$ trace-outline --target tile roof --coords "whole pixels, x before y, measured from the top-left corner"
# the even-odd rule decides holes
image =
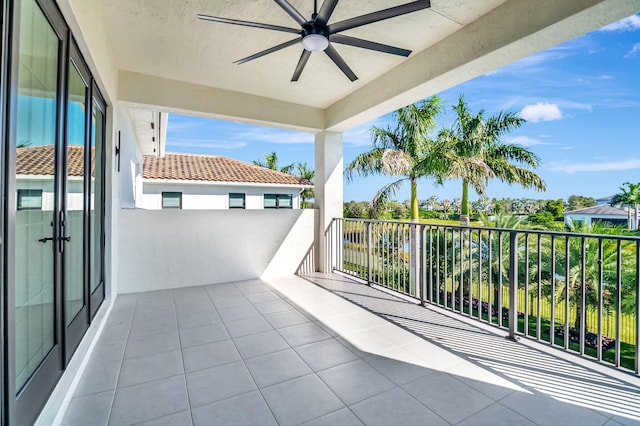
[[[144,157],[143,178],[148,179],[223,182],[246,183],[275,184],[309,186],[313,183],[299,177],[222,156],[167,153],[163,158],[149,157]]]
[[[31,147],[17,148],[16,153],[16,175],[35,175],[40,176],[53,175],[55,162],[54,159],[54,144],[38,146]],[[68,146],[68,176],[83,176],[84,164],[84,147],[75,145]]]
[[[564,212],[567,214],[572,214],[595,215],[614,215],[627,216],[627,212],[624,210],[617,207],[613,207],[607,204],[604,204],[571,211]]]

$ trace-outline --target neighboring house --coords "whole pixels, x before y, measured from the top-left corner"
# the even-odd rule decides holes
[[[627,210],[618,207],[614,207],[608,204],[601,204],[594,206],[566,212],[564,214],[564,219],[567,224],[571,221],[574,223],[583,223],[589,226],[594,222],[608,223],[614,225],[624,225],[631,228],[634,223],[629,224],[629,216]],[[633,218],[631,220],[633,223]]]
[[[313,187],[311,182],[292,175],[221,156],[182,154],[171,153],[161,157],[144,157],[141,189],[142,193],[136,196],[136,207],[146,209],[178,208],[187,209],[258,209],[277,208],[300,209],[300,193],[305,189]]]
[[[596,199],[596,205],[609,205],[614,197],[613,195],[609,196]]]
[[[54,144],[40,146],[17,148],[16,153],[16,178],[17,196],[16,203],[18,211],[25,210],[53,210],[54,206]],[[84,149],[82,146],[70,145],[67,151],[67,165],[68,175],[66,184],[67,192],[67,202],[66,207],[67,211],[82,210],[83,192]]]

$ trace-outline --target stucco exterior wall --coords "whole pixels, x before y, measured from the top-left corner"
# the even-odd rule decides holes
[[[294,209],[300,209],[300,189],[280,187],[228,185],[220,184],[211,185],[198,183],[187,184],[155,182],[148,182],[143,183],[143,191],[140,201],[136,203],[136,207],[144,209],[162,209],[162,191],[182,192],[182,209],[187,210],[229,209],[229,193],[245,193],[246,210],[263,209],[264,201],[264,194],[285,194],[292,195],[292,204]]]
[[[123,209],[119,215],[119,246],[118,293],[125,293],[183,287],[252,279],[265,275],[272,276],[293,274],[313,243],[315,211],[310,209],[300,210],[157,210]]]

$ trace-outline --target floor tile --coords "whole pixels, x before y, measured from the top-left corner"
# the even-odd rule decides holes
[[[151,334],[147,335],[131,336],[128,341],[124,357],[129,358],[142,356],[179,349],[180,347],[180,342],[177,331],[171,331],[167,332]]]
[[[251,293],[246,295],[247,299],[253,304],[257,304],[265,302],[277,300],[281,300],[280,296],[274,292],[264,288],[264,291]]]
[[[246,318],[254,316],[259,316],[260,314],[253,305],[249,304],[243,306],[228,308],[219,308],[218,311],[220,318],[225,321],[229,321]]]
[[[350,351],[343,345],[334,339],[329,339],[297,347],[294,349],[310,367],[315,371],[319,371],[352,361],[358,359],[357,355]]]
[[[289,346],[285,340],[274,330],[264,332],[236,338],[235,337],[234,342],[243,359],[247,359],[283,350],[289,348]]]
[[[219,341],[229,339],[229,335],[223,323],[217,323],[219,324],[214,324],[190,328],[180,330],[179,337],[180,343],[183,348],[205,344]]]
[[[470,416],[458,424],[458,426],[509,426],[513,425],[532,426],[536,424],[498,403],[496,403],[481,411]]]
[[[312,374],[262,389],[262,393],[280,425],[292,425],[302,423],[335,411],[345,406],[336,395],[315,375]]]
[[[102,426],[107,425],[114,394],[114,391],[109,391],[76,398],[74,397],[70,402],[62,422],[61,426]]]
[[[264,314],[265,319],[276,329],[311,322],[311,320],[303,314],[297,310],[289,310],[285,311],[277,312],[272,313]]]
[[[219,297],[212,298],[214,304],[216,309],[220,310],[224,309],[237,308],[245,306],[250,306],[251,304],[247,298],[242,295],[237,295],[239,296]]]
[[[278,299],[278,300],[267,301],[259,303],[253,304],[259,312],[263,314],[293,310],[294,308],[287,302],[283,300]]]
[[[166,415],[183,411],[189,408],[186,385],[184,376],[176,376],[170,378],[153,381],[139,385],[121,388],[117,389],[113,404],[109,424],[114,425],[123,425],[155,419]]]
[[[277,424],[272,414],[260,393],[256,391],[247,394],[241,395],[215,403],[199,407],[193,408],[193,418],[195,426],[208,426],[212,425],[221,426],[253,426],[257,425],[266,426]]]
[[[268,322],[268,321],[261,316],[254,316],[246,318],[229,321],[225,321],[225,325],[230,335],[234,338],[258,333],[266,331],[273,330],[272,326]]]
[[[403,386],[403,389],[409,393],[433,411],[451,423],[456,423],[478,412],[494,403],[494,401],[478,391],[470,387],[448,374],[436,372]]]
[[[400,388],[394,388],[384,393],[365,400],[350,407],[351,409],[363,423],[369,426],[408,425],[419,424],[433,426],[445,426],[449,424]]]
[[[318,375],[346,404],[353,404],[370,397],[384,392],[396,386],[396,385],[368,364],[362,360],[360,359],[344,364],[319,372]]]
[[[147,334],[151,334],[175,331],[177,330],[177,320],[175,314],[171,314],[169,315],[150,319],[134,320],[131,326],[130,336],[139,336]]]
[[[83,375],[78,384],[74,396],[81,396],[115,389],[120,371],[121,365],[121,361],[99,362],[91,358]]]
[[[126,359],[123,362],[118,383],[118,387],[124,387],[147,382],[176,375],[180,375],[184,373],[181,350],[175,350],[173,351],[139,357]]]
[[[155,419],[139,423],[135,426],[192,426],[191,412],[189,410],[185,410],[180,412],[168,415]]]
[[[365,361],[391,380],[398,385],[403,385],[409,383],[434,372],[435,371],[420,364],[422,362],[418,359],[415,359],[414,363],[408,361],[412,359],[412,354],[398,354],[400,359],[394,359],[393,354],[396,352],[392,351],[381,355],[371,355],[364,358]],[[403,350],[400,347],[398,351]]]
[[[183,329],[202,326],[216,324],[222,321],[216,309],[210,309],[210,310],[188,313],[181,313],[177,315],[178,327],[179,329]]]
[[[293,347],[299,346],[324,340],[328,339],[332,337],[315,323],[305,323],[289,327],[279,329],[278,331],[285,340]]]
[[[575,405],[563,403],[548,396],[537,394],[529,394],[518,392],[514,392],[500,401],[501,404],[530,420],[538,424],[571,424],[583,426],[598,425],[604,424],[608,419],[604,416],[592,410]]]
[[[233,283],[223,283],[221,284],[216,284],[210,285],[205,287],[205,289],[210,296],[212,300],[219,298],[228,297],[241,296],[242,294],[238,289]]]
[[[348,408],[344,408],[329,414],[320,417],[310,421],[303,424],[305,426],[332,426],[336,425],[345,426],[363,426],[363,424]]]
[[[219,366],[190,373],[186,375],[187,386],[191,407],[195,407],[211,403],[234,396],[252,391],[257,389],[256,384],[242,361],[239,361]]]
[[[312,371],[297,354],[292,348],[282,351],[246,360],[245,362],[255,381],[261,388],[267,386],[311,373]]]
[[[195,371],[224,364],[242,359],[235,346],[231,340],[227,340],[183,349],[183,353],[184,367],[186,372]]]

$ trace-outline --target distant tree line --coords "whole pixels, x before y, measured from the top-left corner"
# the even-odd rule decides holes
[[[560,199],[554,200],[525,198],[479,199],[470,203],[476,220],[480,214],[507,214],[527,216],[529,222],[536,224],[546,224],[551,222],[564,220],[563,215],[565,211],[572,211],[596,205],[595,198],[576,195],[572,195],[566,200]],[[367,218],[376,217],[382,219],[409,219],[411,215],[411,202],[408,200],[403,202],[393,201],[387,201],[381,211],[373,215],[371,209],[370,202],[362,201],[350,201],[344,203],[344,216],[350,218]],[[459,220],[461,208],[461,198],[445,199],[439,199],[433,195],[425,200],[418,200],[420,218],[425,219]]]

